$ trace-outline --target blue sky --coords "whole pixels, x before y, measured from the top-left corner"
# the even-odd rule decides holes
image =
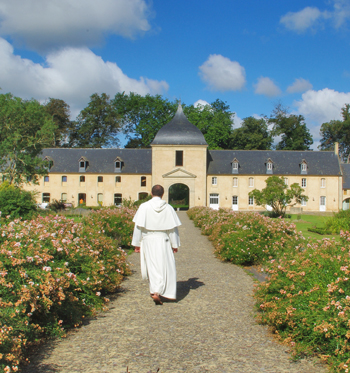
[[[303,115],[317,146],[319,138],[319,128],[322,123],[334,119],[340,119],[340,111],[345,103],[350,103],[350,0],[298,0],[270,1],[252,0],[240,1],[218,0],[166,0],[147,1],[143,0],[18,0],[0,0],[0,85],[3,93],[10,92],[23,98],[35,98],[43,102],[50,97],[63,99],[71,106],[72,118],[87,105],[91,94],[105,92],[112,97],[118,92],[136,92],[140,94],[161,94],[171,100],[180,99],[187,104],[210,103],[218,98],[227,102],[236,116],[235,126],[239,126],[241,119],[250,116],[270,115],[277,102],[289,107],[290,112]]]

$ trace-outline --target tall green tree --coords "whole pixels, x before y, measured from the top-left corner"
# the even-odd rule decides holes
[[[128,142],[125,147],[140,148],[149,147],[159,129],[169,122],[175,114],[177,109],[177,102],[171,102],[159,95],[152,96],[148,93],[145,97],[135,93],[125,94],[124,92],[116,94],[112,102],[112,104],[118,116],[120,116],[124,133],[128,140]]]
[[[324,150],[333,150],[335,142],[339,142],[339,152],[340,156],[344,159],[348,158],[350,153],[350,104],[347,104],[342,108],[341,113],[344,120],[332,120],[328,122],[322,124],[320,129],[320,133],[322,137],[320,141],[319,149]]]
[[[24,100],[9,93],[0,95],[0,171],[3,176],[9,183],[18,185],[31,179],[32,182],[37,182],[38,175],[46,175],[48,163],[43,160],[39,156],[43,148],[51,146],[54,140],[54,135],[56,127],[52,118],[38,101],[34,100]]]
[[[64,101],[60,99],[49,98],[48,102],[45,103],[44,106],[49,115],[51,116],[56,126],[56,129],[54,133],[54,138],[52,146],[55,147],[61,147],[67,145],[69,141],[69,136],[72,130],[72,123],[70,119],[70,106]]]
[[[290,186],[290,188],[286,185],[282,177],[272,176],[266,179],[266,187],[261,190],[255,189],[249,193],[249,196],[254,198],[255,203],[259,206],[271,206],[275,215],[284,217],[287,206],[293,206],[301,203],[304,198],[305,201],[309,200],[307,196],[302,194],[304,190],[300,186],[298,183],[295,183]]]
[[[70,146],[83,148],[90,147],[97,148],[118,146],[119,142],[118,134],[120,134],[121,122],[117,112],[111,103],[110,98],[107,94],[103,93],[100,95],[96,93],[90,96],[90,101],[87,107],[82,110],[79,115],[75,124],[75,127],[70,136]]]
[[[231,138],[231,149],[256,150],[270,150],[273,142],[272,136],[268,130],[268,127],[265,119],[259,119],[252,117],[244,118],[241,127],[234,129]]]
[[[308,128],[307,128],[304,117],[300,115],[289,114],[287,110],[279,103],[275,108],[268,122],[273,125],[271,133],[274,136],[281,136],[281,139],[276,146],[276,150],[309,150],[311,145],[313,144],[313,140]]]
[[[195,107],[193,105],[189,106],[184,106],[184,112],[190,122],[199,128],[203,134],[208,145],[209,149],[229,149],[231,136],[233,132],[233,123],[234,113],[231,112],[228,104],[220,99],[217,99],[209,105],[202,106],[202,105]]]

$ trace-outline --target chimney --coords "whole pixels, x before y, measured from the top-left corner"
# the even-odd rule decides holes
[[[340,143],[336,142],[334,144],[334,151],[335,155],[339,156],[339,144]]]

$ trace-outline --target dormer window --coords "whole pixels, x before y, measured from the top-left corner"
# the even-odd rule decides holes
[[[47,156],[44,158],[44,161],[48,162],[48,171],[50,171],[54,164],[53,159],[51,157]]]
[[[239,164],[238,160],[236,158],[231,162],[232,168],[232,174],[238,174]]]
[[[302,160],[302,162],[300,166],[301,166],[301,174],[307,174],[308,169],[307,164],[305,160]]]
[[[89,164],[88,160],[84,157],[81,157],[79,161],[79,172],[85,172],[87,169],[89,165]]]
[[[118,156],[114,161],[114,172],[121,172],[122,168],[123,160]]]
[[[268,159],[267,163],[266,161],[266,174],[273,174],[273,163],[271,159]]]

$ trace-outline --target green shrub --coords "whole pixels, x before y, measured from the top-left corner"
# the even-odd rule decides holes
[[[12,220],[16,218],[29,219],[35,215],[37,211],[36,207],[35,194],[31,192],[23,190],[19,187],[12,185],[5,181],[0,184],[0,206],[1,216],[3,219]]]
[[[345,210],[337,213],[332,217],[327,220],[325,224],[325,230],[330,233],[327,234],[332,234],[336,233],[339,234],[341,230],[346,231],[350,231],[350,210]]]

